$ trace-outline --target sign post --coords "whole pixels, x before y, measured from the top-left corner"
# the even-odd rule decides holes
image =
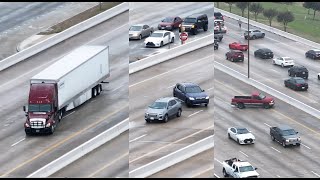
[[[188,38],[188,33],[186,32],[181,32],[179,36],[180,36],[181,44],[185,44],[185,42]]]

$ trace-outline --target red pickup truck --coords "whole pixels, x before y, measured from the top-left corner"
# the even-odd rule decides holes
[[[237,50],[246,51],[248,50],[248,45],[239,43],[238,42],[234,42],[229,44],[229,49]]]
[[[262,106],[267,109],[273,107],[275,103],[273,97],[269,97],[264,95],[261,93],[257,92],[253,92],[251,96],[234,96],[231,101],[231,105],[237,106],[240,109],[242,109],[246,107],[247,106]]]

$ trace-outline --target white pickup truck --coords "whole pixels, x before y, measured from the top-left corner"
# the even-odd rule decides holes
[[[259,176],[259,175],[256,171],[257,168],[254,168],[249,162],[238,160],[240,159],[234,158],[233,158],[223,161],[223,173],[224,177],[228,177],[230,176],[234,178],[258,178]]]

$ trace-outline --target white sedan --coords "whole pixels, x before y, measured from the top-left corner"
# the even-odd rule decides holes
[[[240,144],[254,144],[255,142],[255,138],[253,134],[247,129],[242,127],[230,127],[232,128],[228,128],[228,138],[236,141]]]
[[[277,57],[279,58],[274,58],[272,62],[274,65],[281,65],[283,67],[290,66],[290,67],[294,66],[294,60],[292,58],[288,57]]]
[[[159,31],[155,31],[147,38],[146,38],[144,42],[146,48],[147,47],[161,47],[169,43],[174,43],[175,38],[175,34],[173,32],[165,30],[157,30]]]

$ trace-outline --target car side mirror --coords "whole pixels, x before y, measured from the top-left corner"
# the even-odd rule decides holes
[[[256,171],[258,168],[255,168]]]
[[[26,112],[26,106],[23,106],[23,111]]]
[[[295,133],[298,134],[298,132]]]
[[[205,90],[202,90],[202,92],[205,92]]]

